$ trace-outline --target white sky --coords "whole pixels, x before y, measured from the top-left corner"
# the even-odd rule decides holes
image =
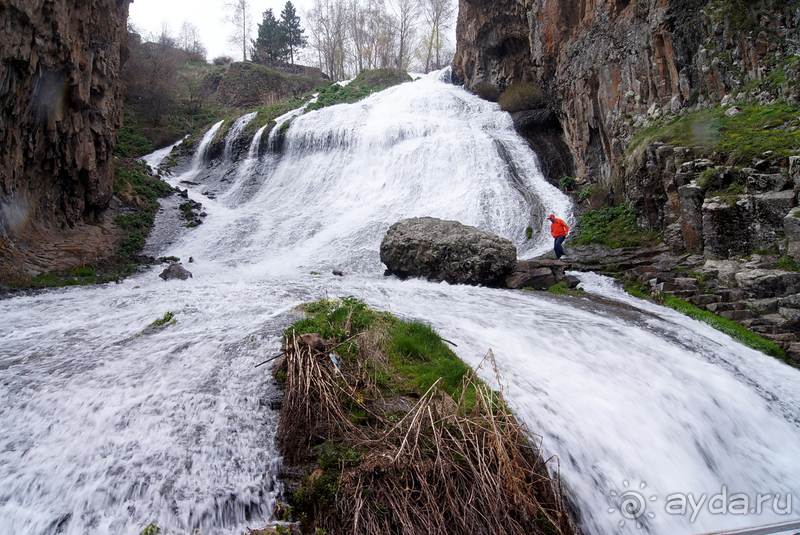
[[[224,0],[134,0],[130,6],[129,21],[147,38],[150,33],[156,35],[160,34],[162,23],[167,22],[173,36],[177,36],[184,19],[198,27],[202,42],[208,51],[207,60],[211,61],[215,57],[227,55],[241,61],[241,51],[228,43],[228,37],[233,29],[225,20]],[[263,12],[271,8],[278,19],[287,0],[251,0],[253,27],[253,38],[258,25],[261,21]],[[313,7],[313,0],[291,0],[301,19],[301,26],[305,27],[304,11]]]

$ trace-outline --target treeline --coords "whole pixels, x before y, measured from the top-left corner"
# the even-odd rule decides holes
[[[348,79],[364,69],[396,67],[405,70],[429,72],[451,64],[455,45],[448,40],[447,33],[454,23],[456,8],[455,0],[316,0],[313,6],[306,14],[308,34],[308,61],[314,64],[335,80]]]

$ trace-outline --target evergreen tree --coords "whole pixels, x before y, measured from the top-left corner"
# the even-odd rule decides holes
[[[253,60],[257,61],[262,60],[285,61],[289,53],[286,42],[287,41],[283,26],[274,16],[272,9],[269,9],[263,13],[263,20],[258,26],[257,38],[253,42],[253,49],[251,53]]]
[[[291,63],[294,64],[294,54],[295,50],[306,47],[307,39],[304,34],[304,29],[300,27],[300,19],[291,1],[287,1],[281,14],[280,26],[283,33],[285,48],[289,55]]]

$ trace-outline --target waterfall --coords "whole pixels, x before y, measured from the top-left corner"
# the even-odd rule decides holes
[[[232,160],[234,156],[233,155],[234,145],[243,130],[256,116],[258,112],[252,112],[238,118],[229,129],[226,135],[224,149],[224,160]]]
[[[217,167],[203,162],[202,153],[222,124],[216,124],[199,145],[193,170],[167,179],[198,197],[225,172],[232,179],[225,193],[204,201],[205,224],[171,234],[154,232],[147,246],[154,254],[179,256],[194,275],[189,281],[161,281],[158,267],[112,285],[55,289],[0,301],[4,328],[0,333],[0,534],[137,534],[152,521],[169,533],[237,534],[267,524],[278,494],[280,461],[274,441],[278,415],[268,403],[276,392],[268,370],[253,365],[280,351],[281,333],[295,318],[298,303],[353,294],[377,309],[432,324],[472,367],[492,348],[509,404],[539,438],[546,453],[557,457],[566,490],[586,535],[647,534],[685,535],[800,517],[800,372],[673,311],[626,295],[609,279],[580,273],[587,294],[580,297],[384,278],[377,247],[389,226],[403,217],[430,216],[461,221],[513,240],[523,258],[539,255],[552,247],[544,216],[551,211],[573,223],[569,200],[544,180],[525,142],[515,134],[510,118],[496,107],[432,76],[386,90],[357,103],[326,108],[293,117],[281,154],[267,154],[241,174],[247,159]],[[667,498],[690,494],[705,505],[678,515],[666,510]],[[647,512],[633,519],[619,502],[640,497]],[[724,491],[731,509],[715,514],[707,502]],[[170,310],[176,323],[153,330],[147,326]],[[494,371],[481,369],[481,376],[497,388]],[[524,237],[527,225],[534,226],[534,239]],[[332,277],[331,269],[344,269],[345,277]],[[770,495],[756,511],[757,498]],[[789,494],[795,499],[783,515]],[[750,501],[742,512],[741,495]]]

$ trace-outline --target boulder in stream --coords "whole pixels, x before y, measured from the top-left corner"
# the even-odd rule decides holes
[[[192,278],[192,274],[186,269],[182,266],[178,264],[173,264],[164,270],[159,276],[161,278],[166,281],[176,279],[183,280],[187,280],[188,278]]]
[[[505,278],[512,273],[516,266],[516,246],[509,240],[458,222],[442,220],[430,217],[404,219],[391,226],[380,246],[380,260],[387,266],[386,275],[394,274],[401,278],[412,277],[422,277],[436,281],[498,287],[505,287]]]

